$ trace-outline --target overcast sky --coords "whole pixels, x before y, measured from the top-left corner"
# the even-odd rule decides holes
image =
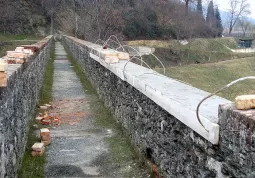
[[[218,5],[219,9],[222,10],[226,11],[229,7],[229,0],[214,0],[214,4],[217,5]],[[250,17],[255,18],[255,0],[248,0],[250,4],[250,9],[251,13]]]

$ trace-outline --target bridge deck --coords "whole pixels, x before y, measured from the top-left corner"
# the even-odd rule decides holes
[[[95,117],[89,102],[93,96],[85,93],[82,85],[78,77],[73,70],[73,67],[67,58],[67,54],[61,44],[57,41],[56,46],[56,59],[54,63],[53,94],[53,106],[57,106],[50,110],[50,114],[56,114],[60,116],[61,120],[61,125],[51,129],[52,142],[47,148],[47,163],[45,169],[46,177],[99,177],[122,177],[123,172],[119,169],[128,170],[126,166],[132,165],[128,161],[124,167],[122,166],[116,167],[111,160],[112,159],[108,142],[106,142],[106,138],[112,137],[115,133],[115,130],[110,128],[102,128],[95,124]],[[146,174],[144,170],[139,174]],[[124,152],[118,154],[125,154]]]

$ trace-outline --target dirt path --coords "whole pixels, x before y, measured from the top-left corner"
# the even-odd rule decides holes
[[[105,139],[105,138],[110,137],[115,133],[110,129],[103,129],[96,126],[88,101],[91,96],[84,93],[84,89],[75,73],[72,69],[71,63],[67,59],[67,55],[62,45],[58,41],[55,48],[56,58],[54,65],[53,92],[53,108],[49,113],[59,115],[61,119],[61,125],[51,128],[52,143],[47,148],[46,154],[47,156],[47,163],[45,167],[45,171],[46,177],[58,178],[71,177],[123,177],[123,170],[127,170],[127,167],[119,167],[113,164],[107,159],[112,159],[109,155],[109,146]]]

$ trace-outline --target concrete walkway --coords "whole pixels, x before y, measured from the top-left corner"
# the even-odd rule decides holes
[[[67,59],[67,55],[62,45],[58,41],[55,48],[56,58],[54,63],[54,67],[53,102],[54,109],[50,113],[60,115],[61,121],[61,125],[51,129],[51,134],[52,140],[51,145],[47,147],[47,164],[45,168],[46,177],[58,178],[71,177],[105,177],[100,173],[99,166],[95,163],[97,158],[108,152],[108,146],[103,139],[111,134],[110,130],[105,130],[95,127],[89,110],[89,106],[87,102],[87,96],[84,92],[83,88],[78,78],[72,69],[71,63]]]
[[[52,104],[53,108],[49,112],[50,115],[55,115],[60,116],[61,122],[60,126],[53,126],[51,129],[51,143],[46,150],[46,156],[47,162],[45,168],[45,174],[47,178],[84,178],[89,177],[102,178],[122,178],[126,177],[145,178],[150,176],[145,168],[141,168],[139,165],[138,159],[134,159],[135,155],[130,153],[133,152],[132,148],[127,146],[124,148],[120,146],[124,142],[128,144],[128,140],[124,137],[116,139],[119,135],[115,127],[101,128],[96,125],[94,116],[98,113],[92,113],[90,106],[90,101],[99,101],[95,95],[89,95],[85,93],[80,81],[72,69],[72,65],[67,59],[67,54],[62,45],[58,42],[56,42],[55,49],[56,58],[54,62],[53,93],[53,100]],[[109,139],[115,140],[115,146],[118,145],[116,149],[110,149]],[[118,159],[116,163],[116,150],[117,148]],[[112,117],[106,122],[111,122]],[[128,160],[126,155],[130,155]],[[121,159],[121,164],[119,159]]]

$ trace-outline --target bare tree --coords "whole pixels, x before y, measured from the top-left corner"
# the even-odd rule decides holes
[[[228,23],[229,29],[229,34],[231,34],[233,29],[236,24],[237,20],[242,16],[244,16],[250,13],[249,6],[250,8],[250,5],[248,1],[249,0],[230,0],[229,3],[230,7],[228,11],[229,11],[230,15]]]
[[[188,15],[189,8],[189,4],[194,1],[192,0],[184,0],[185,6],[185,14]]]
[[[252,25],[251,22],[246,18],[248,17],[243,17],[239,18],[239,19],[237,23],[237,27],[238,27],[242,30],[243,34],[244,38],[245,37],[247,32],[251,26]]]
[[[59,7],[58,5],[60,4],[62,0],[42,0],[41,3],[43,7],[45,7],[50,16],[51,20],[51,34],[54,34],[54,16],[56,12]]]

